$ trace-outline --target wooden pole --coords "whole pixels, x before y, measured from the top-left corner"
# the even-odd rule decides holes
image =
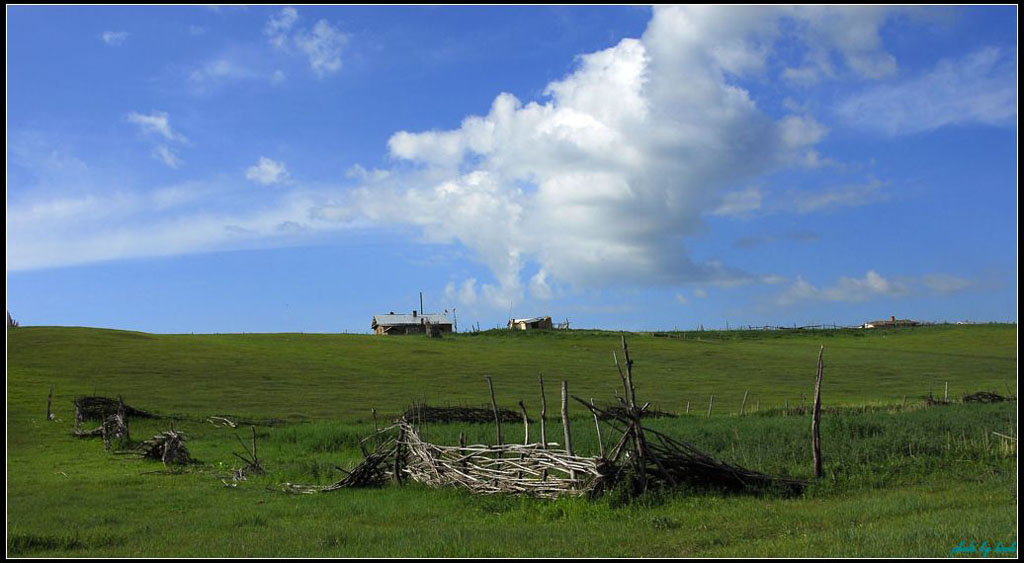
[[[748,393],[748,391],[745,391],[744,394],[741,404],[740,408],[739,415],[743,417],[745,409],[745,404],[747,399]]]
[[[488,383],[493,413],[496,426],[496,438],[498,446],[502,445],[502,438],[501,423],[499,414],[495,399],[492,379],[490,375],[486,375],[485,377]]]
[[[522,417],[524,426],[524,445],[529,445],[529,422],[527,414],[526,407],[521,399],[518,403],[521,410]]]
[[[690,401],[687,401],[686,405],[686,409],[685,413],[688,414],[689,414],[690,410]]]
[[[573,457],[573,452],[571,440],[570,424],[568,414],[568,386],[567,381],[563,380],[561,387],[561,414],[563,426],[566,454]],[[575,470],[570,470],[570,479],[574,482],[576,478],[576,474]]]
[[[823,373],[823,354],[824,346],[822,345],[819,351],[815,384],[813,413],[812,424],[812,445],[813,451],[814,473],[815,478],[822,478],[822,464],[820,448],[820,408],[821,404],[820,395],[820,389]]]
[[[544,389],[543,377],[540,373],[539,379],[541,394],[541,404],[540,419],[541,439],[542,449],[547,449],[546,420],[546,399]]]
[[[709,419],[712,413],[713,405],[713,395],[709,395],[709,404],[707,416]]]
[[[571,441],[570,424],[568,414],[568,386],[567,381],[563,380],[561,386],[561,415],[563,427],[565,444],[565,449],[568,455],[573,456],[573,451]]]
[[[948,402],[948,381],[945,382],[944,397],[944,402]]]
[[[616,351],[613,351],[613,360],[616,367],[620,376],[621,381],[623,388],[623,399],[626,403],[626,406],[629,406],[629,392],[627,380],[617,359]]]
[[[252,460],[255,465],[259,465],[257,454],[257,448],[256,429],[254,425],[251,425],[252,437]]]
[[[51,411],[52,405],[52,397],[54,389],[53,383],[51,384],[48,395],[47,400],[47,404],[46,419],[49,421],[55,418]]]
[[[597,434],[597,438],[599,443],[600,455],[601,459],[605,457],[605,450],[602,438],[600,426],[598,416],[596,410],[592,410],[593,415]],[[593,398],[591,398],[590,403],[592,407],[596,405]]]
[[[628,348],[624,335],[622,335],[621,340],[624,353],[626,365],[626,376],[629,388],[629,406],[634,409],[636,408],[635,389],[632,377],[632,368],[633,362],[629,355]]]

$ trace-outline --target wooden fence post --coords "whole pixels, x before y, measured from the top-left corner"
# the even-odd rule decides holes
[[[547,449],[546,420],[546,399],[544,389],[543,376],[539,373],[539,381],[541,393],[541,402],[540,421],[541,439],[542,449]]]
[[[597,437],[599,444],[600,457],[605,459],[605,450],[602,438],[600,426],[598,416],[596,410],[592,409],[596,429]],[[593,398],[591,398],[590,403],[593,408],[595,403]]]
[[[741,404],[739,414],[741,416],[745,415],[744,414],[746,400],[747,402],[748,391],[745,391],[744,394]]]
[[[490,375],[486,375],[485,377],[488,383],[492,408],[496,425],[496,433],[497,445],[499,446],[503,445],[502,438],[501,422],[495,399],[492,379]],[[500,451],[499,456],[500,458]]]
[[[561,386],[561,415],[563,427],[565,444],[565,449],[568,455],[573,456],[573,451],[571,441],[570,424],[568,414],[568,386],[567,381],[563,380]]]
[[[709,418],[711,417],[713,405],[713,395],[709,395],[709,404],[707,416]]]
[[[529,422],[526,409],[524,403],[521,399],[518,403],[520,407],[524,426],[524,445],[529,445]]]
[[[823,354],[824,346],[821,345],[819,352],[815,384],[813,413],[812,418],[812,442],[814,469],[814,474],[815,478],[822,478],[822,464],[820,448],[820,408],[821,404],[820,395],[820,389],[823,373]]]

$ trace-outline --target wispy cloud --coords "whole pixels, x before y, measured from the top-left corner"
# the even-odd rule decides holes
[[[269,158],[264,157],[260,157],[259,162],[251,167],[247,168],[245,175],[247,179],[265,185],[275,184],[284,181],[288,175],[287,169],[284,163],[275,161]]]
[[[948,295],[978,286],[975,281],[947,274],[930,274],[918,277],[886,278],[874,270],[870,270],[861,278],[843,276],[832,286],[819,288],[799,277],[782,293],[775,298],[775,304],[785,306],[808,301],[851,302],[863,302],[884,297],[900,297],[915,294],[930,293],[934,295]]]
[[[141,114],[133,111],[127,115],[127,121],[136,124],[144,135],[161,137],[166,141],[178,144],[186,144],[188,141],[186,137],[171,128],[169,114],[156,111],[149,114]],[[153,148],[153,157],[172,168],[177,168],[181,166],[182,162],[175,149],[167,143],[161,143]]]
[[[801,213],[809,213],[844,207],[855,207],[883,201],[889,196],[882,190],[884,184],[876,179],[866,183],[832,187],[787,191],[776,205],[779,210]]]
[[[169,115],[165,112],[154,111],[150,114],[141,114],[136,112],[132,112],[127,115],[128,121],[137,125],[144,134],[155,134],[161,136],[170,141],[181,142],[186,142],[187,140],[184,136],[174,131],[170,125]]]
[[[283,51],[295,51],[307,57],[310,68],[317,77],[321,78],[339,71],[342,66],[342,50],[350,36],[342,32],[324,19],[320,19],[310,29],[295,25],[300,18],[297,10],[292,7],[286,7],[268,18],[263,31],[269,42],[275,49]]]
[[[105,44],[112,46],[119,46],[123,44],[129,35],[129,33],[125,31],[105,31],[98,36]]]
[[[1016,56],[1011,53],[1004,53],[996,48],[985,48],[961,58],[943,60],[931,71],[890,84],[880,85],[850,96],[839,103],[835,110],[840,119],[851,127],[895,136],[924,132],[946,126],[976,123],[992,125],[1013,125],[1016,116],[1017,96]]]

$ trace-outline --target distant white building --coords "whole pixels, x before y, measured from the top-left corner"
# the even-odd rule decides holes
[[[878,328],[895,328],[913,326],[918,326],[920,323],[916,321],[908,319],[898,319],[894,316],[892,316],[887,320],[881,320],[869,321],[861,325],[861,328],[867,329]]]
[[[507,325],[509,329],[525,330],[534,329],[553,329],[553,324],[550,316],[544,316],[542,317],[537,317],[517,319],[510,319]]]
[[[428,330],[428,324],[433,329],[441,333],[452,333],[452,322],[444,313],[419,314],[414,310],[411,315],[390,313],[386,314],[374,315],[371,321],[371,327],[376,335],[411,334],[425,334]]]

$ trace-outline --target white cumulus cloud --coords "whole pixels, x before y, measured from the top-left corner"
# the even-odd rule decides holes
[[[510,94],[498,94],[486,115],[468,115],[456,129],[395,133],[387,144],[392,157],[416,165],[414,170],[361,179],[350,206],[377,223],[410,223],[422,227],[428,240],[459,243],[473,250],[497,278],[497,286],[483,285],[481,295],[498,303],[519,299],[527,288],[537,297],[546,296],[553,282],[581,287],[636,283],[659,285],[700,282],[723,284],[751,281],[752,277],[716,262],[700,263],[690,259],[682,239],[701,231],[705,214],[740,215],[759,209],[761,194],[750,182],[783,166],[806,166],[807,154],[827,133],[827,128],[806,112],[772,117],[761,111],[748,91],[734,82],[734,77],[763,72],[782,17],[810,17],[788,9],[659,6],[641,38],[627,38],[610,48],[580,56],[575,71],[547,86],[543,100],[525,102]],[[877,47],[866,31],[860,42],[846,41],[847,52],[868,52]],[[523,283],[526,264],[536,264],[542,275]]]

